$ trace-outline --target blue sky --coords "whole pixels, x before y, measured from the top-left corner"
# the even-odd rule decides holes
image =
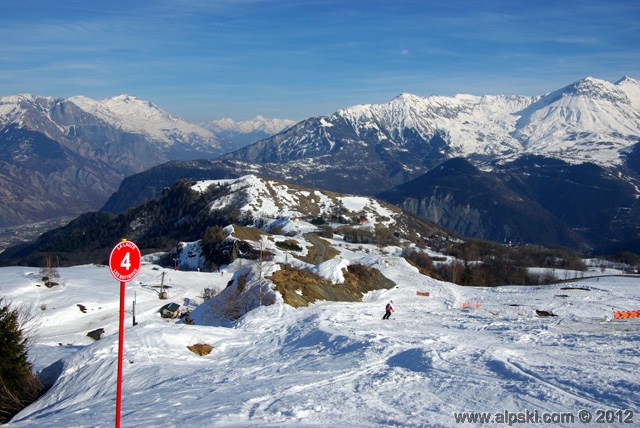
[[[0,95],[27,93],[58,97],[81,95],[102,99],[125,93],[147,100],[177,115],[196,122],[222,117],[246,119],[258,114],[299,120],[335,111],[356,104],[385,102],[404,92],[420,95],[453,95],[457,93],[542,95],[588,76],[614,81],[625,75],[640,79],[640,1],[579,0],[533,1],[507,0],[462,1],[236,0],[77,1],[4,0],[0,16]]]

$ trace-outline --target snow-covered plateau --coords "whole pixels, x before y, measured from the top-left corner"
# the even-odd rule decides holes
[[[122,411],[123,427],[171,426],[383,426],[455,426],[464,412],[487,412],[494,416],[505,412],[572,413],[578,425],[578,411],[589,411],[595,419],[598,411],[614,410],[636,423],[640,420],[640,389],[638,385],[640,319],[612,320],[612,310],[640,309],[640,278],[627,276],[591,277],[578,282],[545,286],[463,287],[425,277],[398,255],[399,248],[349,244],[337,237],[329,241],[341,254],[316,268],[326,278],[340,278],[331,271],[355,262],[376,268],[397,284],[393,289],[368,292],[360,303],[319,301],[298,309],[285,305],[268,278],[289,255],[273,247],[274,259],[263,263],[264,290],[276,296],[274,304],[256,308],[233,320],[216,311],[234,274],[243,269],[253,271],[242,293],[245,299],[258,298],[257,261],[239,260],[217,272],[177,271],[156,266],[153,257],[144,257],[140,274],[126,286],[126,311]],[[12,419],[8,427],[83,427],[112,426],[115,418],[119,287],[106,266],[86,265],[59,269],[59,285],[50,289],[40,285],[40,269],[25,267],[0,268],[0,294],[17,305],[26,305],[35,316],[27,325],[35,337],[30,354],[35,369],[57,380],[47,393]],[[172,301],[191,311],[194,324],[160,318],[159,308]],[[213,346],[211,353],[200,357],[186,348],[199,343]],[[388,300],[394,301],[395,311],[389,322],[381,319]],[[102,339],[94,342],[86,332],[104,327]],[[216,297],[203,301],[204,288],[212,289]],[[594,268],[587,276],[618,272]],[[170,299],[159,300],[161,280]],[[132,307],[134,300],[137,325],[132,326]],[[547,311],[555,316],[541,317],[535,311]]]

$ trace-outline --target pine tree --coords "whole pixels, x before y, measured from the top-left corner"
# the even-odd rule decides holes
[[[28,339],[24,336],[22,323],[25,318],[18,309],[12,308],[0,298],[0,348],[3,352],[0,352],[0,423],[6,422],[24,407],[34,401],[39,395],[42,389],[39,381],[32,371],[32,367],[28,360]]]

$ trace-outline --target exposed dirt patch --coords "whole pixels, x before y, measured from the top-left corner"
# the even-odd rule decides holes
[[[290,183],[278,180],[274,178],[269,178],[265,183],[270,200],[276,203],[279,209],[286,206],[280,202],[281,199],[280,192],[285,189],[290,196],[290,199],[296,201],[293,208],[297,211],[313,217],[320,215],[321,211],[320,207],[322,198],[314,192],[309,192],[309,189]],[[335,206],[339,203],[336,198],[340,196],[340,194],[324,190],[322,191],[324,198],[329,197]]]
[[[307,270],[301,270],[295,269],[288,265],[281,265],[281,269],[268,278],[276,285],[276,290],[283,296],[284,302],[294,307],[308,306],[308,304],[317,300],[338,301],[361,301],[363,294],[372,290],[393,288],[396,284],[383,275],[376,269],[357,264],[348,266],[345,276],[345,284],[334,284],[327,280],[319,277]]]
[[[307,263],[314,264],[318,264],[331,259],[340,253],[330,245],[328,241],[321,239],[316,233],[308,233],[303,236],[312,244],[312,247],[308,248],[308,254],[305,256],[297,256],[297,258]]]
[[[245,227],[237,225],[233,225],[234,232],[233,230],[232,236],[238,239],[245,241],[260,241],[261,236],[269,236],[260,230],[254,227]]]
[[[202,356],[207,355],[213,350],[213,346],[212,346],[208,344],[203,344],[202,343],[193,345],[187,347],[189,350],[197,355]]]

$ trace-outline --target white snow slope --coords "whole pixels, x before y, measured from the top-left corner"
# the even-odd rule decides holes
[[[157,311],[166,302],[157,298],[162,270],[147,258],[138,277],[127,285],[127,307],[124,349],[122,427],[168,426],[359,426],[455,426],[458,412],[538,412],[539,418],[548,412],[572,413],[578,422],[578,410],[593,412],[612,409],[633,410],[632,420],[637,423],[640,400],[637,368],[640,364],[640,320],[610,321],[613,309],[640,309],[640,278],[592,278],[576,284],[533,287],[465,288],[427,278],[396,255],[400,249],[348,244],[337,238],[331,243],[342,252],[335,267],[357,262],[372,266],[397,283],[396,288],[368,293],[362,303],[322,302],[298,310],[283,304],[279,297],[273,305],[260,307],[233,321],[214,313],[216,298],[202,303],[203,288],[212,288],[224,296],[226,285],[236,270],[256,269],[256,262],[228,266],[220,273],[164,271],[170,300],[196,309],[193,313],[196,325],[161,319]],[[7,427],[112,427],[115,416],[119,286],[105,266],[60,268],[61,285],[51,289],[37,286],[39,270],[25,267],[0,268],[0,293],[11,301],[31,307],[38,317],[29,324],[36,334],[31,356],[38,372],[61,358],[63,363],[58,381],[42,398],[18,414]],[[215,347],[209,355],[201,357],[190,352],[186,346],[204,342]],[[381,321],[384,305],[392,298],[397,309],[390,321]],[[266,278],[286,256],[279,252],[273,262],[265,262]],[[107,331],[97,343],[85,336],[86,332],[101,327]],[[248,281],[243,293],[256,295],[256,275]],[[135,294],[138,325],[132,326],[130,309]],[[537,318],[535,309],[552,311],[557,317]],[[429,292],[430,297],[417,296],[416,291]],[[76,305],[85,305],[86,314]]]

